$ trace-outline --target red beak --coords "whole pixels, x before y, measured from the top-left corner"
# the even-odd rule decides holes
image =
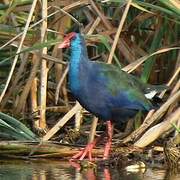
[[[76,36],[76,33],[74,32],[70,32],[72,33],[67,34],[65,38],[64,37],[64,41],[60,44],[59,44],[58,48],[66,48],[70,47],[70,43],[72,38]]]
[[[70,47],[70,40],[68,39],[64,39],[64,41],[60,44],[59,44],[58,48],[66,48]]]

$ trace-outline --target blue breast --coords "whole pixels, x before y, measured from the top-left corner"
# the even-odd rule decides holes
[[[80,68],[87,64],[87,56],[86,51],[87,53],[86,47],[82,40],[82,37],[78,34],[77,33],[75,40],[74,38],[71,42],[71,53],[70,62],[69,77],[70,89],[75,96],[79,91],[81,87],[80,86],[80,79],[82,75],[84,75],[86,74],[82,74]]]

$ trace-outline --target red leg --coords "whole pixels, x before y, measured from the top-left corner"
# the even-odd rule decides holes
[[[95,139],[92,143],[89,143],[86,147],[76,154],[71,158],[71,161],[76,160],[82,160],[88,155],[89,160],[92,161],[92,152],[93,148],[96,144],[99,138]],[[107,121],[107,125],[108,139],[107,144],[106,142],[103,158],[104,160],[108,159],[111,147],[112,142],[112,138],[113,130],[111,121]]]
[[[105,160],[108,159],[111,147],[112,141],[112,139],[113,129],[112,124],[110,120],[106,122],[107,124],[108,139],[106,144],[105,147],[103,159]]]

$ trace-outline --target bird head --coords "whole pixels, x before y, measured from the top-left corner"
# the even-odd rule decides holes
[[[76,37],[77,33],[73,32],[72,32],[68,34],[67,34],[64,39],[62,43],[59,44],[58,48],[66,48],[70,47],[70,43],[72,39]]]

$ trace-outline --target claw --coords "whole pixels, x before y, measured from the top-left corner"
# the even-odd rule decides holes
[[[85,148],[76,154],[71,158],[72,161],[76,159],[81,160],[83,160],[87,155],[88,157],[90,162],[91,160],[92,162],[92,152],[93,148],[95,145],[96,141],[92,141],[94,142],[88,144]]]

